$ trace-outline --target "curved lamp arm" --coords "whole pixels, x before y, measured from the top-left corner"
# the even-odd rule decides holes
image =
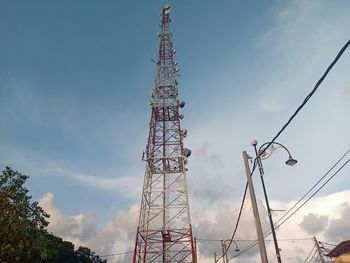
[[[225,240],[225,244],[227,242],[231,242],[235,244],[236,247],[235,250],[237,252],[241,251],[240,250],[238,246],[237,242],[232,239],[229,239]]]
[[[275,142],[266,142],[260,146],[258,152],[260,157],[258,158],[262,159],[266,159],[270,157],[275,150],[279,148],[283,148],[287,152],[289,156],[287,161],[285,163],[290,166],[292,166],[296,164],[297,162],[297,160],[292,158],[290,151],[283,145],[281,143]],[[265,146],[270,144],[271,146],[267,149],[263,149],[264,145]],[[277,145],[277,147],[274,147],[274,145]]]

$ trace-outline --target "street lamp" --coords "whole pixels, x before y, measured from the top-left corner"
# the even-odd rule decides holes
[[[229,239],[225,240],[220,240],[221,244],[222,254],[222,256],[218,258],[217,257],[216,253],[214,253],[214,262],[217,263],[221,258],[223,259],[223,263],[229,263],[228,254],[228,250],[230,245],[233,243],[235,244],[235,252],[237,253],[241,250],[238,248],[238,244],[232,239]],[[229,243],[229,245],[226,244]]]
[[[229,263],[228,254],[228,250],[230,245],[233,243],[235,244],[235,252],[237,253],[241,250],[238,248],[238,244],[232,239],[228,239],[224,241],[223,240],[222,245],[223,246],[225,253],[226,263]],[[228,243],[229,243],[229,245],[225,244]]]
[[[261,145],[258,151],[257,148],[257,140],[253,140],[251,143],[255,149],[256,159],[258,166],[264,194],[266,204],[268,213],[269,220],[275,248],[276,254],[277,259],[278,263],[281,263],[280,249],[279,249],[273,221],[271,211],[272,211],[270,207],[266,189],[263,177],[264,173],[263,167],[262,164],[262,160],[269,158],[276,149],[281,148],[287,151],[288,155],[289,155],[288,159],[285,163],[290,166],[296,165],[297,161],[297,160],[293,159],[288,149],[283,145],[279,143],[275,142],[267,142]],[[270,148],[264,148],[267,144]],[[276,145],[277,147],[274,146]]]

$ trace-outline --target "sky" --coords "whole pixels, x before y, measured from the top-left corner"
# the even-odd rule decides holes
[[[146,142],[151,111],[149,104],[157,66],[151,61],[157,58],[160,12],[166,1],[85,1],[33,1],[1,0],[0,6],[0,167],[8,166],[30,176],[27,185],[33,200],[37,200],[50,215],[49,231],[79,245],[86,245],[102,256],[133,250],[145,166],[141,158]],[[213,252],[219,253],[219,242],[206,242],[199,239],[226,239],[231,236],[246,182],[242,154],[245,149],[253,157],[252,139],[257,139],[259,145],[272,139],[298,107],[342,47],[349,39],[350,21],[348,17],[350,2],[345,0],[241,1],[178,1],[171,1],[171,28],[181,75],[178,79],[180,97],[186,101],[182,125],[189,131],[184,145],[192,150],[187,178],[194,235],[198,237],[200,263],[213,262]],[[350,51],[347,50],[308,103],[277,140],[288,148],[298,163],[292,168],[283,164],[289,155],[280,149],[264,162],[266,188],[273,209],[289,209],[350,147],[350,79],[348,71],[350,64]],[[310,239],[314,236],[333,245],[348,238],[350,214],[350,168],[346,165],[319,193],[277,231],[282,258],[292,263],[303,262],[313,245]],[[241,250],[256,238],[250,203],[247,199],[236,239]],[[256,172],[253,177],[264,229],[269,229],[259,179]],[[259,262],[258,250],[254,248],[242,256],[234,258],[231,262]],[[109,262],[123,263],[130,262],[130,254],[109,257]],[[275,262],[272,243],[267,241],[269,260]],[[281,212],[272,212],[275,220],[281,216]]]

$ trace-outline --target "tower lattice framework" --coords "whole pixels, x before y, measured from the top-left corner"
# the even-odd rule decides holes
[[[133,263],[146,263],[154,262],[173,263],[177,262],[186,263],[195,263],[196,259],[191,224],[186,177],[186,170],[187,159],[192,152],[184,146],[183,141],[187,134],[186,129],[181,128],[180,121],[183,117],[179,110],[184,107],[184,102],[179,100],[176,76],[178,71],[177,62],[172,58],[175,53],[172,41],[172,34],[169,28],[170,18],[169,19],[170,5],[165,5],[162,11],[161,30],[159,34],[160,42],[155,83],[152,95],[151,107],[152,111],[147,145],[144,158],[146,164],[139,219],[133,259]]]

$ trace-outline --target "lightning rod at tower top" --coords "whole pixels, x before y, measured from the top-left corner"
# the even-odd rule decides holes
[[[192,231],[186,178],[187,164],[191,151],[184,147],[184,140],[187,135],[187,130],[180,126],[183,116],[180,112],[185,105],[184,101],[178,99],[178,83],[176,79],[179,71],[178,64],[173,57],[176,52],[172,42],[172,34],[169,27],[170,23],[170,5],[165,5],[162,10],[159,37],[159,48],[155,84],[152,92],[151,111],[148,139],[144,157],[145,165],[144,183],[143,183],[139,218],[136,233],[136,238],[133,259],[133,263],[160,263],[196,263],[196,249]]]

